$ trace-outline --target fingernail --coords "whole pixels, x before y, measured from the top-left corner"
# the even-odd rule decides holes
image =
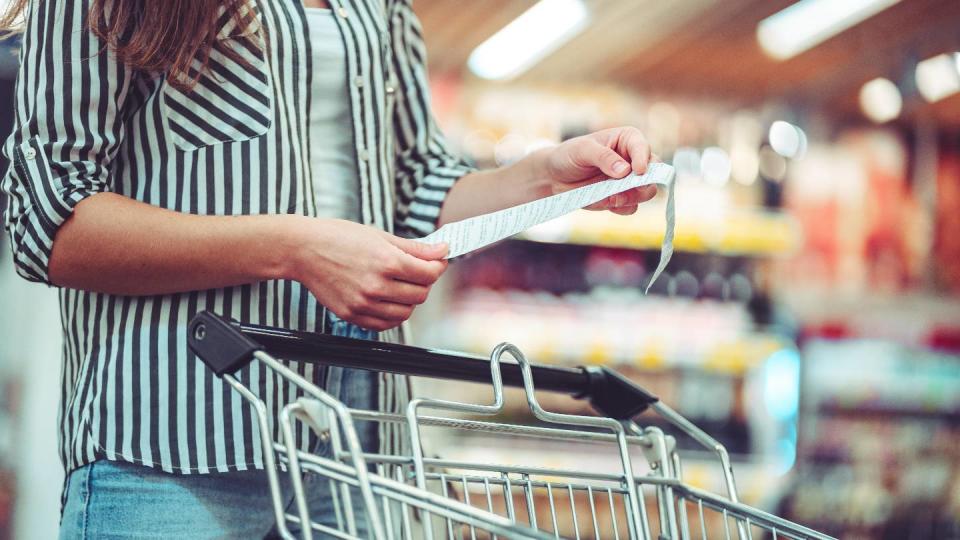
[[[623,174],[629,169],[629,165],[624,161],[617,161],[613,166],[613,171],[617,174]]]

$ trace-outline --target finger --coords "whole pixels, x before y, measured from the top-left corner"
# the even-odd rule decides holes
[[[429,293],[429,287],[398,280],[390,280],[385,289],[373,295],[374,300],[386,301],[409,305],[418,305],[425,302]]]
[[[596,203],[584,207],[585,210],[598,211],[608,210],[614,206],[614,202],[613,197],[615,196],[611,196],[601,200]]]
[[[404,321],[398,321],[388,320],[367,316],[356,316],[345,320],[367,330],[384,331],[399,326]]]
[[[391,302],[383,301],[373,301],[355,309],[356,316],[365,316],[390,321],[403,321],[409,318],[415,306]]]
[[[574,153],[574,159],[582,166],[590,166],[598,168],[606,175],[611,178],[621,178],[630,172],[630,165],[619,154],[609,147],[605,146],[594,140],[585,138],[577,147]]]
[[[658,162],[662,162],[662,161],[659,155],[655,153],[651,153],[650,162],[653,163]]]
[[[393,268],[388,271],[388,276],[398,280],[403,281],[417,285],[428,286],[432,285],[442,274],[446,269],[448,265],[447,260],[424,260],[405,254],[400,254]]]
[[[648,185],[631,189],[622,193],[620,198],[615,206],[619,207],[628,206],[634,206],[640,203],[645,202],[655,197],[657,193],[657,187],[654,185]]]
[[[623,206],[615,208],[611,208],[610,211],[616,214],[623,215],[631,215],[637,212],[639,206],[635,205],[631,205],[629,206]]]
[[[631,189],[626,191],[612,195],[602,200],[594,206],[602,210],[617,208],[625,206],[629,206],[637,204],[638,200],[635,194],[635,189]]]
[[[610,209],[621,205],[619,201],[619,193],[611,196],[607,197],[596,203],[584,207],[585,210],[601,211]]]
[[[638,193],[639,197],[637,202],[640,203],[648,201],[654,198],[658,194],[658,189],[656,185],[650,185],[646,186],[643,186],[636,189]]]
[[[392,244],[408,254],[423,260],[437,260],[442,259],[448,254],[448,247],[446,243],[433,244],[429,244],[415,240],[401,238],[385,232],[387,240]]]
[[[611,210],[615,208],[634,207],[655,197],[657,193],[657,187],[652,185],[635,188],[608,197],[595,204],[584,207],[588,210]]]
[[[631,206],[635,206],[640,202],[639,197],[636,187],[616,195],[613,199],[610,208],[618,208]]]
[[[644,135],[638,129],[632,128],[626,128],[624,136],[621,139],[621,151],[625,153],[631,164],[633,171],[639,174],[645,173],[651,158],[652,151]]]

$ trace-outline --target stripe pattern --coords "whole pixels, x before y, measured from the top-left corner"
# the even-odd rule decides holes
[[[104,50],[103,43],[86,30],[90,0],[33,0],[27,19],[17,85],[15,129],[3,149],[11,164],[0,185],[9,198],[5,220],[18,272],[27,279],[49,283],[48,264],[55,233],[81,199],[106,190],[165,208],[196,214],[234,215],[291,213],[315,214],[309,164],[310,139],[308,126],[309,88],[313,67],[301,0],[248,0],[263,47],[237,47],[246,64],[215,52],[195,91],[182,93],[158,77],[128,70]],[[244,286],[153,297],[123,297],[66,289],[60,291],[64,339],[60,417],[60,454],[67,471],[102,458],[131,461],[183,474],[263,468],[258,429],[250,408],[187,350],[185,325],[195,313],[206,308],[244,322],[318,332],[323,330],[324,309],[298,282],[270,281]],[[418,237],[434,230],[445,193],[469,168],[449,151],[431,116],[420,29],[409,0],[333,0],[332,4],[347,52],[353,125],[360,174],[362,222],[399,234]],[[258,365],[251,365],[238,376],[274,410],[299,396],[294,387]],[[409,399],[409,386],[403,378],[383,375],[380,391],[382,409],[400,413]],[[384,449],[396,451],[400,442],[397,432],[381,432]],[[312,365],[290,365],[312,381],[321,375]],[[222,39],[232,39],[232,20],[222,20]],[[384,332],[380,339],[403,340],[403,331]],[[298,433],[303,449],[311,443],[308,432]]]

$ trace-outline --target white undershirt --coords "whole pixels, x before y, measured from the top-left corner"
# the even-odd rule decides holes
[[[313,65],[309,122],[311,146],[310,158],[314,191],[316,199],[318,216],[360,221],[359,179],[351,123],[350,97],[346,73],[346,51],[331,9],[306,8]]]

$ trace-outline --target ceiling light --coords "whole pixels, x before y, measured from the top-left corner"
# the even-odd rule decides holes
[[[701,159],[700,154],[697,149],[690,147],[680,147],[675,152],[673,158],[673,164],[678,178],[695,178],[699,177],[701,165]]]
[[[901,0],[801,0],[781,11],[761,21],[757,28],[757,38],[764,51],[776,60],[786,60],[807,50],[895,4]]]
[[[471,54],[468,61],[469,68],[477,76],[488,79],[508,79],[523,73],[572,38],[586,26],[589,19],[589,15],[583,0],[541,0],[477,47]]]
[[[807,138],[802,129],[794,125],[784,121],[774,121],[770,128],[768,136],[771,148],[783,157],[792,158],[801,158],[806,151],[807,143]]]
[[[725,185],[729,180],[731,173],[731,163],[730,158],[726,151],[718,147],[707,147],[702,154],[700,164],[702,178],[708,184],[719,187]]]
[[[918,90],[927,101],[934,102],[960,91],[960,54],[956,53],[938,55],[919,62],[916,68],[915,74]]]
[[[859,98],[861,109],[868,118],[876,123],[882,123],[898,118],[902,108],[902,96],[896,85],[891,81],[885,78],[876,78],[864,84],[860,91]]]

